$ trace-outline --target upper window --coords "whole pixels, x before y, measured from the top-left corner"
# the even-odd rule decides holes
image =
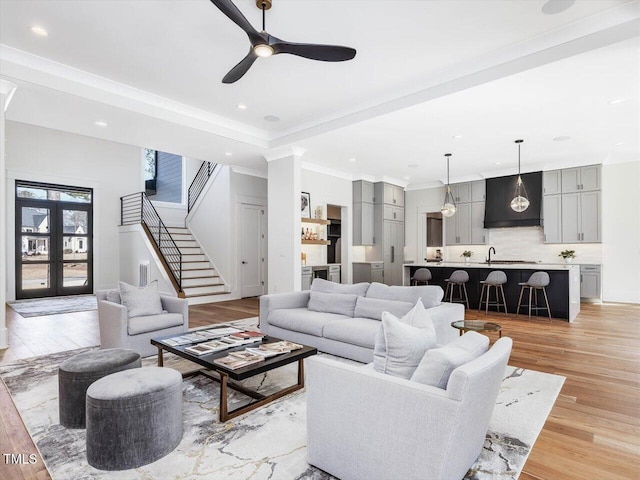
[[[85,189],[76,189],[72,187],[42,185],[34,183],[16,182],[16,191],[17,197],[39,200],[82,203],[92,203],[92,191]]]
[[[183,204],[183,156],[150,149],[144,149],[143,162],[145,181],[145,191],[151,200],[165,202]]]

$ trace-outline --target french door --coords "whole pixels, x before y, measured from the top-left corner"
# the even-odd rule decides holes
[[[93,225],[92,190],[54,185],[16,182],[16,295],[18,299],[93,293],[93,250],[92,233]]]

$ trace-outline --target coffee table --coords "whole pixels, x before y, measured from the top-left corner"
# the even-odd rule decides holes
[[[499,338],[501,338],[501,325],[491,322],[487,322],[475,320],[461,320],[459,321],[451,322],[451,326],[455,328],[460,330],[460,336],[467,331],[472,331],[481,332],[485,331],[489,332],[498,332]]]
[[[301,349],[271,357],[260,362],[236,369],[230,369],[221,365],[214,363],[215,359],[227,356],[230,352],[242,350],[247,347],[256,347],[262,343],[271,343],[281,341],[281,339],[273,337],[265,337],[263,341],[231,348],[221,351],[203,355],[194,355],[184,349],[192,345],[171,346],[164,344],[161,340],[182,335],[170,335],[152,339],[151,343],[158,348],[158,366],[163,367],[163,351],[167,351],[197,364],[204,368],[182,375],[186,377],[200,373],[220,383],[219,420],[224,422],[267,404],[304,387],[304,358],[317,354],[317,349],[306,345]],[[256,391],[235,383],[265,372],[290,364],[298,362],[297,377],[297,383],[266,396]],[[232,410],[228,410],[228,387],[255,399],[251,403]],[[218,376],[210,374],[214,371]]]

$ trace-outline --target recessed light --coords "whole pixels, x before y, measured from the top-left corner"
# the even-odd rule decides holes
[[[621,103],[625,101],[625,99],[623,98],[615,98],[617,99],[612,99],[612,100],[608,102],[608,104],[613,105]]]
[[[501,165],[501,162],[494,162],[495,167],[496,166]]]
[[[264,117],[264,120],[270,122],[276,122],[280,120],[281,119],[277,116],[273,115],[268,115]]]
[[[102,121],[96,121],[93,123],[97,126],[102,127],[106,127],[109,125],[106,122]]]
[[[353,158],[349,158],[348,161],[352,163],[354,163],[358,160],[357,159],[352,157]]]
[[[410,180],[411,177],[409,176],[404,176],[403,178],[406,180]]]
[[[542,7],[542,12],[547,15],[552,15],[560,13],[566,10],[572,6],[575,2],[575,0],[548,0]]]
[[[462,135],[458,134],[457,135],[453,135],[452,138],[455,139],[461,139],[462,137]]]
[[[225,152],[225,156],[232,156],[232,152]]]
[[[571,137],[569,136],[560,136],[553,138],[553,141],[560,142],[567,141],[571,139]]]
[[[43,37],[47,37],[48,35],[48,33],[43,27],[35,25],[31,27],[31,32],[37,35]]]
[[[618,142],[613,145],[615,146],[620,146],[624,145],[624,142]]]
[[[243,104],[240,104],[236,105],[236,108],[240,110],[246,110],[247,108],[247,106]]]
[[[419,166],[419,164],[409,164],[408,167],[411,168],[418,168]]]

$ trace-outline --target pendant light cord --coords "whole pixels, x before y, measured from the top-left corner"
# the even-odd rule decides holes
[[[265,4],[264,2],[261,4],[262,8],[262,31],[264,32],[266,31],[266,27],[265,16],[266,18],[265,11]]]

